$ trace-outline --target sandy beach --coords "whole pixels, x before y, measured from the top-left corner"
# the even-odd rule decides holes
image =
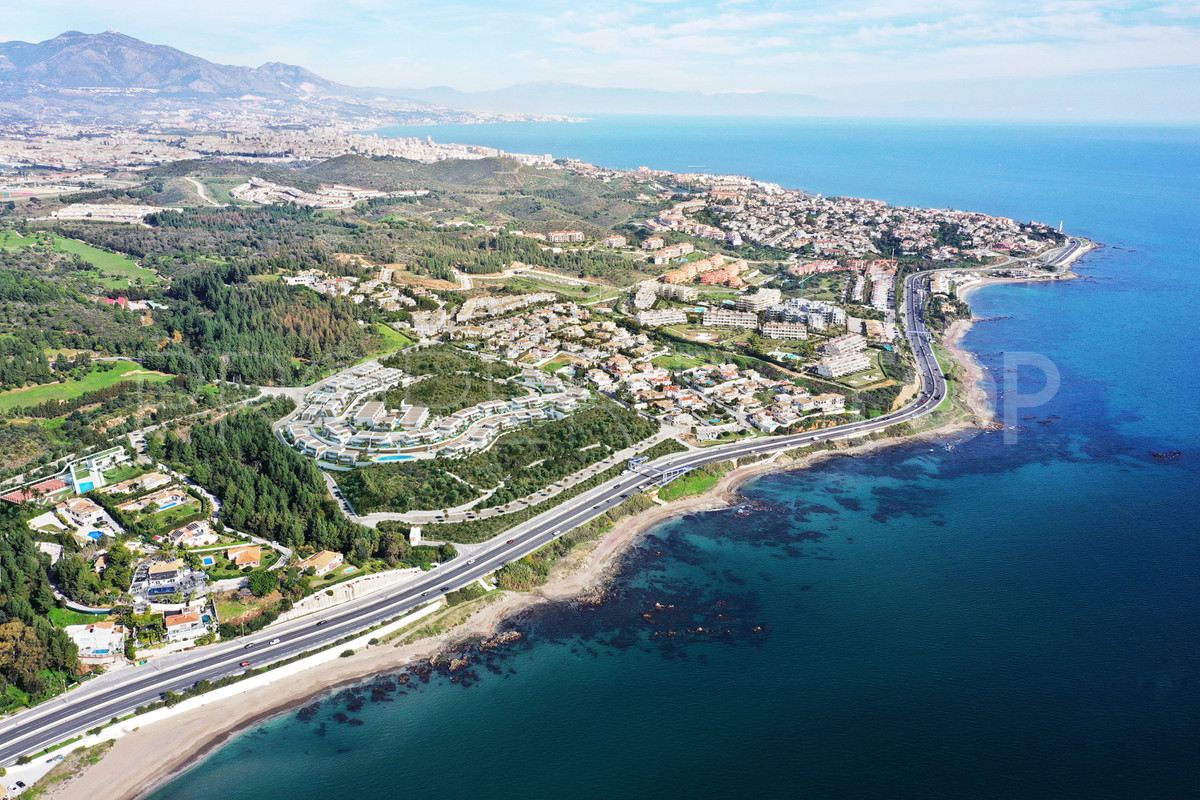
[[[574,599],[600,590],[611,577],[619,559],[643,533],[660,522],[682,515],[727,507],[739,501],[738,489],[749,480],[769,472],[805,468],[831,458],[863,456],[897,443],[936,439],[967,429],[995,426],[994,414],[981,382],[986,375],[974,356],[957,345],[974,323],[973,319],[953,323],[942,342],[963,370],[967,413],[938,427],[913,435],[874,440],[853,447],[842,441],[837,449],[816,452],[794,460],[786,455],[731,471],[705,494],[657,506],[622,521],[598,539],[578,548],[556,566],[545,586],[528,593],[503,592],[495,601],[481,607],[462,624],[442,634],[400,647],[387,643],[359,650],[355,655],[310,668],[297,676],[139,728],[116,741],[109,754],[68,781],[55,786],[43,796],[57,800],[124,800],[144,795],[242,730],[264,719],[304,705],[309,698],[386,671],[429,660],[464,639],[489,636],[509,616],[539,604]],[[964,289],[963,295],[992,283],[1015,282],[1010,279],[985,279]],[[1059,273],[1058,278],[1075,276]]]

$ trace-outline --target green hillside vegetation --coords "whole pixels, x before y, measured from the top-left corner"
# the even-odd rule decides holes
[[[269,420],[288,413],[294,406],[289,400],[275,399],[260,410],[248,410],[192,426],[186,440],[168,431],[163,438],[149,439],[147,451],[184,471],[221,500],[223,521],[229,527],[296,547],[337,550],[364,560],[370,556],[378,539],[374,531],[349,521],[329,496],[319,468],[273,435]]]
[[[70,399],[124,382],[135,382],[166,383],[174,376],[149,372],[136,362],[125,360],[109,362],[100,362],[81,379],[68,378],[63,382],[49,383],[22,389],[15,389],[0,393],[0,411],[20,407],[34,406],[49,401],[61,401]]]
[[[470,489],[496,490],[479,508],[503,505],[515,499],[525,497],[561,479],[657,432],[657,424],[608,400],[562,419],[502,435],[488,450],[453,459],[372,465],[334,474],[340,486],[359,514],[383,511],[429,510],[452,507],[473,499],[478,494]],[[430,485],[436,480],[441,487],[441,491],[416,489],[423,482]],[[471,485],[441,480],[446,471]]]
[[[405,387],[398,387],[385,393],[384,402],[388,408],[399,408],[402,401],[412,405],[428,407],[432,415],[447,415],[459,410],[491,400],[506,400],[526,395],[527,391],[514,384],[483,379],[471,374],[447,374],[431,376]]]
[[[5,601],[0,607],[0,712],[8,711],[19,705],[40,700],[59,692],[65,684],[73,683],[79,663],[76,648],[64,631],[53,625],[48,616],[55,603],[48,573],[50,558],[38,551],[33,535],[24,521],[24,510],[5,504],[0,510],[0,563],[5,567],[0,572],[0,595]]]
[[[503,379],[519,374],[520,370],[502,362],[485,361],[478,356],[448,344],[438,344],[431,346],[406,350],[381,361],[382,366],[399,369],[411,376],[437,375],[455,372],[468,372],[477,376]]]

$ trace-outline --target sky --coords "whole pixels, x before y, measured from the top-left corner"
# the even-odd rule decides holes
[[[40,41],[72,28],[92,33],[110,29],[226,63],[256,66],[267,61],[294,63],[346,84],[394,88],[446,85],[469,92],[550,80],[593,86],[715,92],[779,91],[812,95],[851,111],[943,116],[1023,115],[1028,117],[1200,121],[1200,0],[1143,3],[1136,0],[1069,0],[986,2],[979,0],[665,0],[522,0],[518,4],[467,0],[206,0],[192,4],[155,0],[40,0],[6,5],[0,39]]]

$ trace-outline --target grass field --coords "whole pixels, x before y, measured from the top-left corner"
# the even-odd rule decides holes
[[[0,231],[0,247],[7,249],[15,249],[32,245],[36,243],[36,239],[29,237],[23,237],[11,230]]]
[[[656,366],[673,371],[687,370],[709,362],[697,357],[678,353],[674,353],[668,356],[660,356],[653,359],[652,363]]]
[[[68,609],[53,607],[48,611],[48,617],[53,624],[58,627],[65,627],[69,625],[78,625],[87,624],[104,620],[107,616],[98,614],[88,614],[72,611]]]
[[[164,383],[171,380],[174,376],[142,370],[140,365],[133,361],[119,360],[121,361],[100,363],[116,363],[116,367],[106,372],[95,369],[81,380],[68,379],[65,383],[54,383],[15,389],[0,393],[0,411],[27,406],[36,405],[49,400],[68,400],[98,389],[110,386],[125,380],[155,383]]]
[[[399,349],[405,348],[416,344],[409,337],[386,324],[376,323],[373,329],[373,333],[382,339],[382,343],[369,357],[374,357],[387,354]]]
[[[668,502],[685,497],[697,496],[703,494],[718,483],[723,474],[708,474],[700,472],[692,474],[687,474],[673,481],[665,487],[659,490],[658,496],[662,500]]]
[[[126,287],[128,279],[136,281],[139,277],[147,284],[155,283],[160,279],[154,271],[140,267],[125,256],[100,249],[76,240],[55,237],[55,245],[57,249],[80,257],[111,277],[105,282],[112,288]]]

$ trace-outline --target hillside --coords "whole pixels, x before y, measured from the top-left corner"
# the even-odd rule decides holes
[[[16,41],[0,43],[0,118],[35,121],[73,120],[114,124],[149,120],[155,113],[176,112],[260,117],[266,119],[314,122],[344,121],[409,123],[479,121],[481,116],[332,82],[300,66],[272,62],[256,67],[218,64],[166,45],[153,44],[113,31],[95,34],[70,31],[40,43]]]

